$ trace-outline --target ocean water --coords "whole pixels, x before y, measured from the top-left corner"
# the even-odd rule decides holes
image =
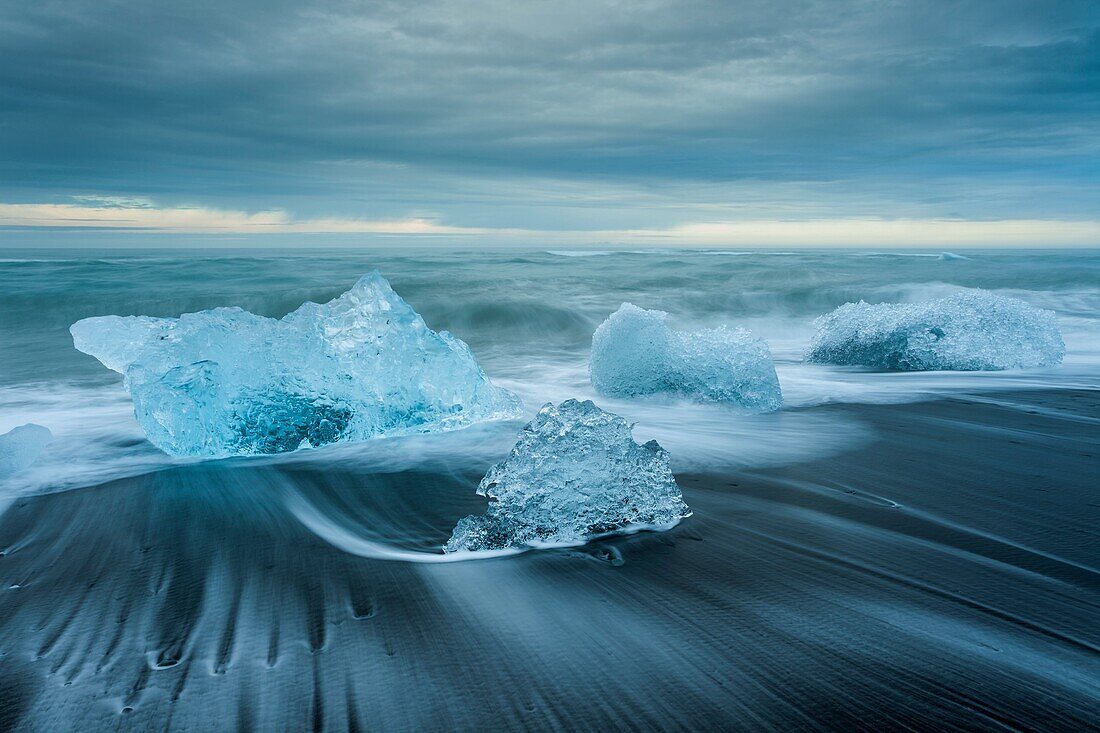
[[[835,728],[922,727],[1079,729],[1100,718],[1100,503],[1096,451],[1100,422],[1100,251],[976,251],[945,258],[937,252],[644,250],[520,250],[142,251],[0,251],[0,432],[35,421],[55,435],[35,465],[0,486],[0,728],[28,730],[287,730]],[[656,438],[673,455],[673,466],[695,515],[670,532],[486,560],[440,563],[440,548],[458,518],[485,509],[473,489],[486,468],[506,454],[524,421],[488,423],[449,433],[333,446],[277,456],[209,461],[169,458],[145,441],[119,376],[73,348],[67,327],[81,318],[106,314],[163,316],[233,305],[271,317],[337,296],[374,268],[437,330],[449,330],[469,344],[491,379],[521,396],[529,416],[544,402],[586,397],[634,422],[636,439]],[[983,373],[889,373],[802,363],[815,318],[848,301],[909,302],[945,296],[962,288],[985,288],[1055,311],[1066,342],[1066,362],[1055,368]],[[784,409],[759,416],[671,397],[624,400],[597,397],[587,379],[587,357],[593,330],[623,302],[667,311],[678,329],[733,325],[748,327],[771,345],[784,395]]]
[[[1031,388],[1096,387],[1100,373],[1100,256],[1094,252],[975,252],[962,259],[943,259],[941,254],[852,251],[773,252],[686,250],[576,250],[485,252],[385,251],[273,252],[53,251],[32,253],[8,250],[0,258],[0,432],[29,421],[45,424],[59,437],[34,468],[10,484],[7,493],[47,491],[96,483],[172,463],[143,440],[118,376],[73,348],[68,326],[81,318],[106,314],[168,316],[232,304],[259,314],[278,318],[308,300],[323,302],[344,292],[364,273],[376,267],[435,330],[447,329],[469,344],[492,380],[520,394],[530,415],[542,404],[571,397],[596,398],[587,376],[587,358],[593,330],[623,302],[669,311],[674,327],[686,329],[732,324],[748,327],[768,341],[776,362],[787,409],[775,415],[731,417],[728,409],[666,398],[598,401],[636,423],[638,437],[656,438],[673,453],[681,470],[774,464],[836,451],[864,437],[859,425],[797,409],[828,403],[897,403],[962,392]],[[816,317],[848,301],[913,302],[977,286],[1055,310],[1068,347],[1064,365],[1054,369],[972,374],[946,373],[889,374],[801,363]],[[472,455],[467,435],[451,434],[432,440],[431,452],[453,450],[455,462]],[[509,442],[517,425],[484,427],[494,455]]]

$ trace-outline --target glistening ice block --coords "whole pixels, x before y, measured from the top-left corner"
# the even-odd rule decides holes
[[[594,332],[589,368],[592,384],[600,393],[611,396],[634,396],[666,392],[677,393],[703,400],[732,403],[752,411],[770,411],[778,409],[782,403],[781,390],[770,351],[766,343],[747,330],[724,327],[688,332],[675,331],[666,324],[667,312],[647,310],[625,303]]]
[[[848,303],[815,321],[816,332],[806,357],[811,362],[866,366],[891,370],[998,370],[1056,365],[1063,360],[1065,346],[1053,312],[1036,308],[1020,300],[974,289],[942,299],[913,304],[888,304]]]
[[[30,466],[38,457],[46,446],[53,438],[51,431],[46,427],[31,423],[16,427],[0,436],[0,478],[8,477]]]
[[[544,544],[579,544],[596,535],[642,527],[665,528],[690,515],[671,471],[669,454],[654,441],[639,446],[633,439],[630,427],[622,417],[603,411],[590,401],[567,400],[559,405],[546,404],[524,429],[508,457],[491,468],[479,485],[478,493],[491,498],[487,514],[460,519],[444,549],[448,552],[463,550],[484,550]]]
[[[361,278],[350,291],[326,304],[306,303],[281,319],[265,318],[237,308],[220,308],[169,318],[104,316],[81,320],[70,328],[76,348],[124,375],[139,422],[152,443],[171,455],[218,456],[287,452],[302,446],[453,429],[484,420],[519,417],[521,405],[512,393],[492,385],[465,343],[446,332],[433,332],[377,271]]]

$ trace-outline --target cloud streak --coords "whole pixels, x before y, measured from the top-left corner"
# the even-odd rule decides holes
[[[757,220],[753,221],[695,223],[659,230],[639,230],[628,233],[632,236],[718,246],[735,246],[739,244],[762,246],[829,246],[846,247],[891,246],[926,247],[952,246],[961,247],[1000,246],[1057,247],[1095,246],[1100,240],[1100,221],[1014,220],[977,221],[933,219],[845,219],[796,221]]]
[[[1100,240],[1100,221],[1029,220],[1025,219],[978,221],[931,219],[842,219],[713,221],[681,224],[663,228],[633,229],[556,230],[450,226],[428,218],[374,220],[351,218],[295,218],[280,210],[251,212],[200,207],[160,207],[148,200],[118,200],[99,197],[79,197],[90,204],[0,204],[0,227],[32,229],[87,229],[198,234],[351,234],[503,241],[646,244],[658,243],[662,246],[914,246],[1091,246]]]
[[[485,234],[493,231],[481,228],[445,226],[427,219],[418,218],[387,220],[374,220],[327,218],[296,220],[283,211],[269,210],[252,213],[203,207],[109,206],[90,206],[75,204],[0,204],[0,226],[32,228],[82,228],[155,231],[178,233],[344,233],[428,235]]]

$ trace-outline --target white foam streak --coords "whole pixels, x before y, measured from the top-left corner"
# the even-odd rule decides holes
[[[23,384],[0,389],[0,433],[24,422],[35,422],[50,429],[54,437],[31,466],[6,481],[2,491],[6,495],[22,495],[70,489],[154,471],[181,462],[170,458],[147,442],[133,415],[132,403],[120,384],[93,387],[68,384]]]
[[[317,536],[337,548],[354,555],[375,559],[405,562],[436,564],[505,557],[523,552],[529,548],[511,548],[499,550],[470,551],[444,554],[421,551],[398,549],[381,542],[372,541],[354,533],[325,516],[301,496],[294,495],[287,499],[287,508],[303,525]]]

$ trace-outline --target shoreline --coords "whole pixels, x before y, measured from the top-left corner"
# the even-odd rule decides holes
[[[512,557],[441,566],[375,561],[343,553],[306,529],[288,509],[288,498],[302,499],[349,531],[407,548],[448,534],[455,518],[480,511],[476,474],[401,472],[368,475],[321,463],[220,467],[216,462],[184,466],[77,491],[19,498],[0,518],[0,728],[37,730],[191,728],[374,730],[849,728],[1085,729],[1097,719],[1100,587],[1098,468],[1100,391],[1061,390],[993,393],[894,405],[834,404],[805,409],[842,412],[870,426],[874,439],[843,453],[772,468],[676,476],[695,515],[670,531],[607,539],[574,549],[528,552]]]

